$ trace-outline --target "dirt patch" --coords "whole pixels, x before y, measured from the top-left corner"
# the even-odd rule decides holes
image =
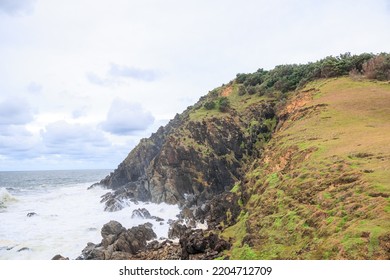
[[[231,86],[229,86],[224,89],[223,90],[221,94],[222,97],[226,97],[230,96],[233,90],[233,87]]]

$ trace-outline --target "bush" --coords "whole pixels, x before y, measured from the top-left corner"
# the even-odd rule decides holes
[[[369,60],[363,64],[363,72],[366,77],[370,79],[386,80],[390,80],[390,55],[386,54],[381,54],[379,55],[374,57]]]
[[[219,111],[224,112],[226,112],[228,109],[230,105],[229,101],[227,97],[222,97],[218,99],[218,107]]]
[[[238,95],[241,96],[245,95],[246,94],[246,90],[245,86],[241,85],[239,85],[238,90]]]
[[[211,110],[215,108],[215,102],[213,101],[208,101],[210,102],[206,102],[204,105],[204,108],[208,110]]]
[[[240,84],[244,83],[248,75],[249,74],[245,74],[240,73],[236,74],[236,82]]]
[[[256,88],[253,86],[249,86],[247,89],[247,91],[249,95],[254,95],[256,92]]]

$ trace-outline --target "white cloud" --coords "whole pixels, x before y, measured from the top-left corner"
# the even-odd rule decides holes
[[[27,87],[27,90],[32,93],[40,93],[42,91],[43,87],[41,84],[34,82],[30,82]]]
[[[119,65],[111,62],[109,72],[110,76],[119,77],[132,78],[137,80],[141,80],[150,82],[155,80],[157,78],[157,74],[155,71],[151,70],[137,69],[139,68],[130,67],[123,65]]]
[[[0,131],[1,129],[0,138],[0,154],[5,158],[20,159],[34,157],[40,153],[39,148],[39,139],[30,132],[23,126],[19,125],[0,125]]]
[[[33,116],[32,111],[29,105],[26,101],[19,99],[10,99],[10,98],[0,103],[0,125],[21,125],[29,123],[33,120]]]
[[[151,113],[146,111],[142,108],[140,104],[134,103],[130,103],[124,100],[119,99],[115,99],[112,103],[107,115],[107,119],[100,125],[104,130],[113,134],[120,135],[128,135],[138,131],[146,130],[154,122],[154,118]]]
[[[87,72],[86,75],[87,80],[91,83],[99,86],[108,87],[117,86],[125,84],[126,79],[132,79],[137,81],[152,82],[156,80],[159,76],[156,71],[148,69],[141,69],[124,65],[119,65],[114,63],[110,63],[110,66],[107,72],[104,76],[100,76],[92,72]]]
[[[41,132],[42,137],[46,147],[48,148],[51,153],[60,154],[85,154],[85,148],[96,147],[108,147],[111,145],[102,132],[89,125],[75,124],[71,124],[65,121],[56,121],[58,122],[51,123],[46,126],[45,130]]]
[[[89,82],[96,85],[101,86],[107,87],[115,85],[116,83],[113,79],[109,78],[103,78],[99,76],[92,72],[88,72],[87,74],[86,72],[86,77]]]
[[[32,12],[36,0],[0,0],[0,12],[2,12],[10,15],[14,15],[27,14]]]

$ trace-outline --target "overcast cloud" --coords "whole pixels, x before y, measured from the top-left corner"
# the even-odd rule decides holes
[[[145,130],[154,122],[154,118],[151,113],[146,111],[142,108],[140,104],[134,103],[130,103],[119,99],[115,99],[112,103],[107,115],[107,119],[101,125],[104,130],[113,134],[122,135],[130,135],[135,132]]]
[[[32,112],[28,103],[23,100],[19,99],[13,99],[9,98],[0,103],[0,125],[21,125],[29,123],[33,120],[33,116]]]
[[[31,13],[36,0],[0,0],[0,12],[2,12],[11,15],[18,15],[26,13]]]
[[[120,77],[133,78],[138,80],[142,80],[151,82],[157,78],[157,74],[154,71],[150,70],[137,69],[137,68],[120,65],[115,64],[111,63],[110,67],[109,74],[115,77]]]
[[[32,169],[115,168],[141,138],[146,137],[212,89],[233,79],[237,73],[253,72],[260,68],[270,69],[279,64],[303,63],[346,52],[357,54],[364,52],[388,52],[390,44],[390,12],[388,0],[347,0],[343,1],[281,0],[214,0],[165,0],[121,0],[111,1],[77,0],[58,1],[46,0],[0,0],[0,170]]]

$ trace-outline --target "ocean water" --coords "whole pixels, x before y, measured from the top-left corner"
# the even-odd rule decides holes
[[[169,226],[166,222],[170,219],[175,219],[180,212],[178,206],[163,204],[141,203],[125,203],[126,207],[120,211],[114,212],[104,212],[104,204],[100,203],[101,197],[110,190],[99,187],[88,190],[89,186],[108,175],[111,170],[77,170],[75,171],[30,171],[0,172],[0,259],[15,259],[19,260],[30,259],[44,260],[49,259],[58,254],[74,259],[78,257],[88,242],[99,243],[102,239],[100,232],[103,225],[111,220],[116,220],[127,228],[147,222],[151,222],[158,237],[167,237]],[[131,218],[132,211],[139,208],[147,208],[151,215],[163,218],[162,225],[154,220],[145,220],[141,218]],[[28,213],[36,213],[29,217]]]

